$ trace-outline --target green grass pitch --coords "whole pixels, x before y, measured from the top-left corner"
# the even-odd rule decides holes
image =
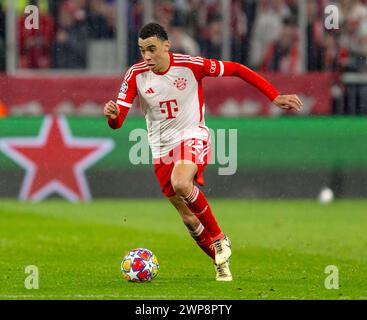
[[[345,200],[322,206],[315,201],[291,200],[227,200],[211,199],[210,203],[222,228],[231,237],[233,254],[231,260],[231,265],[234,281],[230,283],[219,283],[215,281],[215,273],[211,261],[196,245],[187,232],[178,215],[167,200],[100,200],[90,203],[72,204],[59,200],[51,200],[36,204],[0,200],[0,299],[241,299],[367,299],[367,200]],[[120,263],[125,253],[134,247],[147,247],[157,255],[160,265],[159,277],[148,283],[129,283],[121,278]],[[36,265],[39,270],[39,290],[27,290],[23,284],[27,276],[24,269],[28,265]],[[327,276],[324,271],[327,265],[336,265],[339,271],[339,289],[326,289],[324,283]]]

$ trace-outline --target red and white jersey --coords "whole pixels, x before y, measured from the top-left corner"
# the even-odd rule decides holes
[[[144,62],[137,63],[126,72],[117,101],[119,106],[131,107],[135,97],[139,96],[141,106],[146,119],[148,134],[148,139],[154,158],[163,157],[183,140],[190,138],[195,138],[209,141],[209,131],[205,124],[204,117],[205,107],[203,99],[202,79],[207,76],[219,77],[223,75],[224,66],[222,61],[200,57],[192,57],[188,55],[170,53],[170,65],[167,71],[163,73],[156,73],[150,70]]]

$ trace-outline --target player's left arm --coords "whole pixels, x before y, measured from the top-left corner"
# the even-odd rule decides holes
[[[300,111],[302,107],[302,102],[297,95],[293,94],[280,94],[272,84],[263,77],[254,71],[247,67],[239,63],[227,61],[219,62],[221,68],[222,76],[236,76],[251,84],[262,92],[277,106],[282,109],[287,110],[292,110]]]

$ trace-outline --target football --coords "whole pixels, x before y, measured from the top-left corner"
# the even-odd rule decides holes
[[[153,280],[157,276],[159,268],[158,260],[157,259],[153,252],[145,248],[137,248],[129,251],[124,258],[121,263],[121,268],[123,275],[124,279],[128,281],[135,282],[145,282]]]

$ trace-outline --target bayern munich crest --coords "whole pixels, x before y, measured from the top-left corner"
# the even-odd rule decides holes
[[[177,79],[174,83],[175,87],[180,90],[181,90],[181,91],[185,89],[187,84],[187,79],[183,78],[182,79],[181,77]]]

